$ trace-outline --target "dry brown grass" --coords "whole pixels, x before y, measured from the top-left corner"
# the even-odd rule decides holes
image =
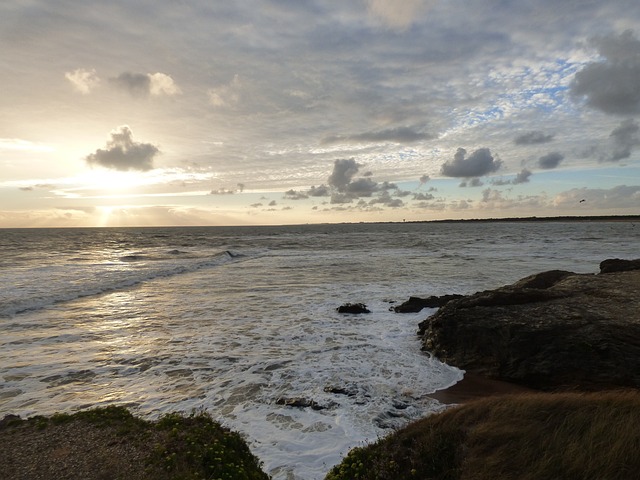
[[[486,480],[531,479],[627,479],[640,477],[640,391],[591,393],[533,394],[489,398],[473,402],[421,420],[371,446],[353,450],[326,478],[331,480],[354,479],[462,479]]]

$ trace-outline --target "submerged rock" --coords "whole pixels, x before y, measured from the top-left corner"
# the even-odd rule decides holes
[[[436,313],[420,324],[419,334],[423,336],[423,349],[427,350],[445,362],[470,372],[543,390],[576,389],[588,390],[623,387],[640,388],[640,270],[623,270],[614,273],[580,274],[556,270],[527,277],[512,285],[471,295],[449,302]]]
[[[371,313],[371,312],[364,303],[347,303],[337,308],[338,313],[358,314],[367,313]]]

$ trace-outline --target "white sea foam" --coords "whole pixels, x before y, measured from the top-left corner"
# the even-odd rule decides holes
[[[634,229],[617,224],[615,249],[610,242],[601,250],[609,225],[535,228],[518,225],[500,235],[482,226],[329,226],[252,229],[176,229],[58,232],[30,242],[27,232],[11,243],[5,238],[0,295],[4,304],[0,320],[0,414],[13,413],[25,416],[114,404],[125,404],[141,415],[153,418],[170,411],[204,410],[243,435],[274,479],[320,479],[350,448],[372,440],[409,421],[444,408],[427,394],[460,380],[461,372],[425,355],[415,334],[417,324],[434,310],[402,315],[389,312],[390,300],[405,300],[408,296],[470,292],[515,281],[525,275],[550,268],[594,272],[599,261],[609,256],[630,257],[636,255],[640,241]],[[340,315],[335,308],[345,302],[365,302],[373,312],[366,315]],[[305,400],[309,407],[286,406],[291,399]]]

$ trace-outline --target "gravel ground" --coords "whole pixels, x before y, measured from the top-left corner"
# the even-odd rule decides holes
[[[75,420],[65,424],[40,426],[30,422],[22,422],[16,425],[4,420],[0,422],[0,480],[116,480],[161,479],[166,477],[166,472],[148,467],[148,460],[159,440],[161,432],[151,431],[140,433],[131,433],[124,435],[113,427],[103,427],[79,420]]]

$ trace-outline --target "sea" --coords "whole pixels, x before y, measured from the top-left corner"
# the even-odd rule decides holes
[[[299,226],[54,229],[1,229],[0,241],[0,418],[9,413],[26,417],[121,404],[143,418],[154,419],[168,412],[204,412],[242,435],[273,479],[300,480],[321,479],[351,448],[372,442],[413,420],[447,408],[429,395],[458,382],[465,373],[422,352],[416,327],[436,309],[407,314],[394,313],[391,308],[413,296],[468,294],[509,284],[531,274],[552,269],[597,274],[599,262],[607,258],[640,258],[640,224],[632,221],[503,221],[304,225]],[[371,314],[338,314],[337,307],[346,303],[365,303]]]

